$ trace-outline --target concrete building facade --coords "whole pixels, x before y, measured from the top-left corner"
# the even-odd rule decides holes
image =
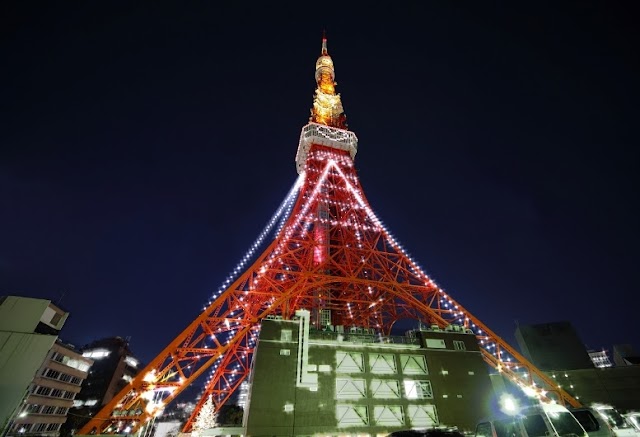
[[[244,420],[246,435],[296,436],[327,435],[386,435],[390,432],[411,429],[423,429],[437,425],[456,426],[462,429],[473,430],[478,420],[488,414],[489,399],[493,394],[487,366],[482,358],[475,336],[461,331],[420,330],[407,337],[381,337],[366,329],[351,327],[344,332],[310,330],[308,313],[301,310],[295,320],[264,320],[254,360]]]
[[[558,385],[568,392],[580,402],[586,405],[594,403],[603,403],[612,405],[622,411],[640,410],[640,366],[629,359],[621,359],[620,346],[614,346],[614,366],[607,360],[605,367],[597,367],[570,322],[560,322],[518,327],[516,338],[524,355],[536,366],[557,381]],[[634,356],[633,348],[627,346],[624,353],[628,356]]]
[[[26,395],[29,386],[48,353],[53,346],[69,314],[47,300],[15,296],[2,296],[0,300],[0,434],[6,431],[11,419],[16,413]]]
[[[73,406],[75,397],[80,390],[80,386],[87,376],[93,361],[84,357],[73,346],[65,344],[58,340],[53,346],[35,376],[28,389],[28,395],[13,418],[6,436],[27,436],[31,435],[44,436],[58,436],[61,426],[67,419],[68,410]]]
[[[94,363],[89,374],[83,383],[80,391],[76,397],[73,407],[73,417],[69,418],[65,428],[70,430],[77,429],[86,423],[92,415],[96,413],[101,407],[107,403],[134,378],[142,367],[139,360],[135,358],[129,346],[128,340],[121,337],[110,337],[95,341],[82,348],[82,356],[93,361]]]

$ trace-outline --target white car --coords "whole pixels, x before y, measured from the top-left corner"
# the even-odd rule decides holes
[[[624,415],[624,416],[631,425],[639,432],[640,432],[640,412],[631,412]]]
[[[608,405],[594,405],[590,407],[596,410],[607,422],[614,434],[618,437],[640,437],[640,432],[621,414],[613,407]]]

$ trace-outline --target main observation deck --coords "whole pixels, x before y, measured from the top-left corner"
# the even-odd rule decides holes
[[[296,155],[296,165],[298,174],[303,173],[308,153],[312,144],[322,145],[349,152],[352,159],[354,158],[357,152],[357,139],[356,134],[348,130],[332,127],[317,123],[311,122],[302,128],[302,130]]]

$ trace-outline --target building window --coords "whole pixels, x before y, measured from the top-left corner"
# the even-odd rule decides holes
[[[125,359],[125,363],[130,366],[136,369],[139,363],[138,360],[133,357],[129,356],[128,355]]]
[[[455,340],[453,341],[454,349],[457,350],[466,350],[466,346],[464,342],[465,341]]]
[[[50,395],[51,397],[62,398],[65,392],[63,390],[57,389],[53,389]]]
[[[41,412],[41,414],[54,414],[56,407],[54,406],[44,406]]]
[[[35,392],[37,395],[44,396],[48,396],[51,394],[52,388],[40,386],[38,386]]]
[[[340,378],[336,378],[336,399],[350,399],[355,400],[367,398],[366,381],[363,379]]]
[[[34,424],[33,427],[32,431],[35,432],[41,432],[45,430],[48,424],[46,423],[37,423],[39,424]]]
[[[441,339],[426,339],[426,347],[429,348],[438,348],[442,349],[446,348],[445,340]]]
[[[37,413],[40,411],[41,405],[35,404],[31,404],[27,405],[26,411],[29,413]]]
[[[405,397],[408,399],[433,399],[433,393],[430,381],[404,380]]]
[[[363,354],[359,352],[336,351],[336,373],[359,373],[364,372],[364,361]]]
[[[65,357],[61,354],[57,352],[54,352],[52,359],[57,362],[62,363]]]
[[[58,415],[66,415],[68,411],[68,408],[64,407],[58,407],[55,414]]]
[[[347,404],[338,404],[336,407],[336,416],[338,419],[337,427],[361,427],[369,425],[369,419],[367,405]]]
[[[14,426],[14,430],[21,434],[24,433],[28,433],[30,430],[32,426],[32,424],[26,423],[16,423]]]
[[[324,310],[321,310],[321,325],[324,326],[330,326],[331,324],[331,310],[326,309],[322,309]]]
[[[79,370],[83,372],[86,372],[90,367],[90,365],[83,361],[76,359],[69,358],[62,364],[64,364],[72,368],[78,369]]]
[[[58,313],[55,313],[52,317],[50,323],[56,327],[62,318],[62,314]]]
[[[281,341],[284,342],[292,342],[292,330],[287,330],[283,329],[282,331],[281,329]]]
[[[61,425],[60,423],[51,423],[47,425],[46,431],[51,432],[53,432],[58,431]]]
[[[371,394],[373,398],[392,399],[401,399],[401,393],[399,383],[399,381],[394,379],[372,379],[370,384],[371,390]]]
[[[395,358],[393,354],[369,354],[369,365],[371,373],[378,374],[392,374],[397,373]]]
[[[401,354],[400,357],[402,373],[406,375],[427,375],[428,373],[427,365],[426,360],[424,355],[409,355]]]
[[[75,385],[81,385],[82,381],[80,378],[76,377],[71,377],[71,381],[70,382]]]
[[[111,352],[108,350],[99,348],[97,349],[84,351],[83,353],[83,357],[91,358],[95,360],[97,359],[101,359],[107,357],[108,357]]]
[[[63,382],[70,382],[72,378],[70,375],[65,374],[61,374],[59,380]]]
[[[402,406],[398,405],[375,405],[374,408],[374,415],[375,421],[377,425],[394,426],[403,426],[405,423],[404,414]]]
[[[44,376],[48,378],[54,379],[58,379],[60,376],[60,372],[56,371],[52,369],[45,369]]]
[[[65,400],[66,399],[74,399],[76,393],[68,391],[66,391],[63,396]]]

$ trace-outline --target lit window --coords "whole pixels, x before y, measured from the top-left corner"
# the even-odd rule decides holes
[[[83,357],[86,357],[94,359],[100,359],[109,356],[110,353],[111,352],[105,349],[93,349],[95,350],[90,350],[83,352]]]
[[[433,399],[433,393],[430,381],[405,380],[404,382],[405,397],[408,399]]]
[[[83,361],[76,359],[68,359],[62,363],[68,366],[79,370],[85,372],[90,368],[90,365],[84,361]],[[84,353],[91,353],[92,352],[88,351]],[[82,355],[85,356],[84,354]]]
[[[127,356],[124,361],[128,365],[135,368],[138,366],[139,362],[138,360],[130,356]]]
[[[92,406],[97,404],[97,400],[95,399],[90,399],[85,402],[86,407],[87,406]]]

